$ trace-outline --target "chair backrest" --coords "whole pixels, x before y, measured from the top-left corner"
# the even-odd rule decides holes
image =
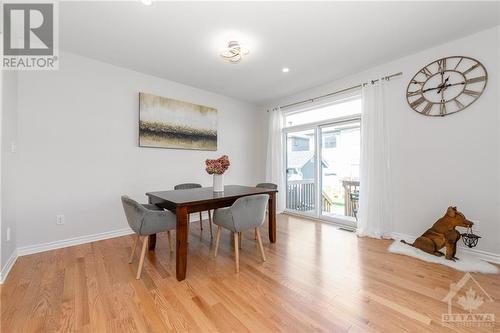
[[[277,184],[271,183],[260,183],[255,186],[258,188],[272,189],[276,189],[278,188]]]
[[[184,184],[179,184],[174,186],[174,190],[191,189],[197,188],[201,188],[202,187],[201,184],[193,183],[182,183]]]
[[[266,210],[267,203],[269,199],[269,195],[265,194],[259,194],[257,195],[248,196],[242,197],[237,199],[231,207],[231,211],[233,218],[233,222],[236,230],[239,231],[255,228],[263,224]]]
[[[125,195],[121,197],[122,204],[125,212],[127,221],[130,227],[134,232],[139,233],[142,225],[145,213],[145,208],[139,203]]]

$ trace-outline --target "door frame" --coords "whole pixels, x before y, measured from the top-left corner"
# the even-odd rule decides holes
[[[288,145],[287,135],[294,132],[298,132],[308,130],[313,130],[315,142],[314,149],[315,173],[314,177],[315,191],[315,209],[313,214],[302,213],[298,211],[292,210],[285,207],[285,213],[295,214],[306,217],[310,217],[324,221],[333,223],[352,228],[356,228],[356,220],[352,218],[344,216],[327,216],[322,214],[322,203],[321,199],[323,180],[321,169],[322,153],[322,139],[321,132],[322,128],[338,125],[359,122],[361,128],[361,115],[358,114],[329,120],[294,126],[284,128],[282,133],[283,147],[283,157],[284,165],[283,170],[286,189],[285,197],[288,197],[287,163],[288,162],[287,157]]]

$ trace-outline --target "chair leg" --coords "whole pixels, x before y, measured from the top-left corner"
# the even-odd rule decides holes
[[[257,229],[255,229],[254,239],[257,240]]]
[[[234,239],[235,257],[236,269],[236,273],[239,273],[239,248],[238,243],[239,233],[234,233]]]
[[[266,259],[266,258],[262,242],[259,229],[257,227],[255,230],[257,237],[258,244],[260,249],[262,259],[265,263]]]
[[[240,232],[238,232],[238,236],[239,246],[240,250],[242,247],[242,233]]]
[[[146,236],[144,237],[143,238],[143,245],[140,259],[137,272],[136,279],[140,279],[144,262],[144,261],[148,246],[148,242],[149,238],[150,237]]]
[[[200,226],[200,230],[203,230],[202,217],[202,212],[199,212]]]
[[[217,255],[218,249],[221,235],[221,231],[222,227],[220,226],[218,226],[216,234],[215,244],[214,259]]]
[[[211,238],[213,238],[212,227],[212,219],[211,212],[212,211],[208,210],[209,223],[210,231]]]
[[[136,249],[139,238],[139,235],[136,235],[135,239],[134,237],[134,240],[131,253],[129,260],[129,264],[131,264],[135,253],[135,249]]]
[[[171,233],[169,229],[167,232],[168,241],[169,245],[169,248],[170,252],[173,252],[173,246],[171,238]]]

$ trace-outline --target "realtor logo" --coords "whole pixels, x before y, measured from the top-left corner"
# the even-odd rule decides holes
[[[491,297],[474,278],[470,273],[466,273],[458,283],[452,283],[448,294],[441,300],[448,303],[448,313],[442,315],[442,324],[446,326],[477,327],[495,327],[495,315],[492,313],[482,313],[480,309],[485,303],[494,302]],[[461,308],[460,312],[453,312],[454,304],[456,309]]]
[[[57,31],[58,26],[57,15],[57,4],[52,2],[46,2],[24,3],[14,2],[12,3],[3,3],[2,7],[3,11],[3,48],[2,69],[23,70],[48,70],[57,69],[58,62],[57,51],[58,36]]]

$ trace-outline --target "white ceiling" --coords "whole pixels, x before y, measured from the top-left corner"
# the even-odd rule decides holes
[[[149,7],[138,1],[122,2],[62,2],[60,6],[60,47],[65,50],[156,76],[259,104],[304,90],[432,46],[500,24],[499,2],[235,2],[155,2]],[[218,54],[225,41],[234,36],[250,49],[250,54],[238,64],[230,64],[223,61]],[[282,73],[282,67],[290,67],[290,73]]]

